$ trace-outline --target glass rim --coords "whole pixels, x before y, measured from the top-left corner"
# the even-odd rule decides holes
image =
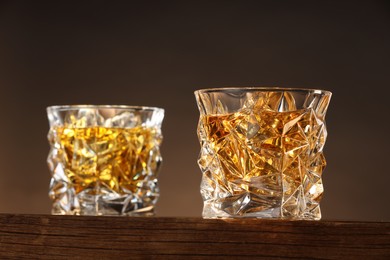
[[[158,112],[164,112],[163,108],[147,106],[141,106],[119,105],[103,105],[81,104],[76,104],[74,105],[57,105],[49,106],[46,108],[48,112],[59,111],[69,111],[81,109],[113,109],[126,110],[137,111]]]
[[[194,91],[195,94],[213,93],[224,92],[228,93],[229,91],[233,92],[240,91],[257,92],[255,91],[262,92],[273,92],[271,91],[280,92],[284,91],[295,92],[305,92],[310,93],[323,94],[332,95],[332,92],[331,92],[327,90],[320,89],[302,88],[286,87],[258,86],[242,86],[240,87],[231,87],[211,88],[199,89]]]

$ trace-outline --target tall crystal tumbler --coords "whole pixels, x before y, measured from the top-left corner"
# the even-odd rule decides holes
[[[321,218],[320,203],[323,192],[322,173],[326,165],[323,150],[327,134],[325,122],[325,116],[331,97],[331,92],[321,90],[254,87],[256,88],[226,88],[197,90],[195,94],[200,112],[200,118],[198,126],[198,135],[201,147],[198,163],[202,172],[201,193],[204,201],[203,218],[249,217],[317,220]]]
[[[154,208],[159,195],[157,176],[162,160],[159,147],[162,141],[161,126],[164,115],[164,110],[159,108],[145,107],[117,106],[70,105],[72,106],[53,106],[47,108],[50,130],[48,134],[48,139],[51,147],[48,159],[48,165],[52,175],[50,186],[49,197],[53,200],[52,214],[73,215],[133,215],[148,216],[154,214]]]

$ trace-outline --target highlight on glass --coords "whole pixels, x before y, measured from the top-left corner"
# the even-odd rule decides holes
[[[53,202],[52,209],[52,214],[70,215],[116,215],[149,216],[154,215],[154,208],[159,196],[158,174],[162,160],[160,153],[160,147],[162,140],[161,125],[165,114],[162,108],[108,105],[104,106],[86,105],[69,105],[67,106],[53,106],[46,108],[50,125],[48,139],[51,147],[47,161],[52,176],[50,185],[49,196]]]
[[[253,217],[264,218],[298,219],[317,220],[321,218],[320,202],[323,192],[322,174],[326,164],[323,151],[327,135],[325,116],[332,94],[326,90],[253,87],[206,89],[195,91],[196,98],[200,113],[198,128],[198,135],[201,147],[198,163],[202,172],[201,193],[204,203],[203,218]]]

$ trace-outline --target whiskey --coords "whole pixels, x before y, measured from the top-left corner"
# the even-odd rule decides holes
[[[51,127],[48,136],[52,149],[48,159],[49,166],[53,173],[50,195],[54,201],[53,214],[105,214],[124,213],[136,210],[145,206],[150,209],[158,197],[157,174],[161,161],[159,146],[162,140],[160,129],[150,127],[118,128],[110,128],[98,126],[81,128],[67,127]],[[68,213],[62,205],[71,200],[74,200]],[[58,179],[63,177],[62,184]],[[88,212],[88,210],[97,212]]]
[[[199,123],[199,136],[202,146],[201,154],[198,162],[203,173],[201,192],[205,203],[204,212],[204,217],[223,216],[254,216],[267,217],[306,218],[319,219],[321,215],[319,205],[323,190],[321,174],[325,166],[325,161],[322,151],[326,137],[325,125],[312,109],[307,109],[279,112],[264,106],[259,107],[255,106],[249,109],[242,109],[235,113],[207,115],[201,115]]]

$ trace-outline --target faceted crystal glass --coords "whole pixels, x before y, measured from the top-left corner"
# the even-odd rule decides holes
[[[198,163],[202,172],[201,193],[204,203],[203,218],[249,217],[317,220],[321,218],[320,201],[324,190],[321,176],[326,164],[323,151],[327,135],[325,117],[332,93],[322,90],[254,87],[255,88],[226,88],[197,90],[195,94],[200,112],[200,118],[198,126],[198,135],[201,147]]]
[[[51,147],[47,161],[52,176],[50,186],[49,195],[53,202],[52,214],[87,215],[135,215],[146,216],[153,215],[159,192],[157,175],[162,161],[159,148],[162,141],[161,126],[164,115],[164,110],[159,108],[145,107],[77,105],[73,106],[53,106],[47,108],[50,127],[48,138]]]

